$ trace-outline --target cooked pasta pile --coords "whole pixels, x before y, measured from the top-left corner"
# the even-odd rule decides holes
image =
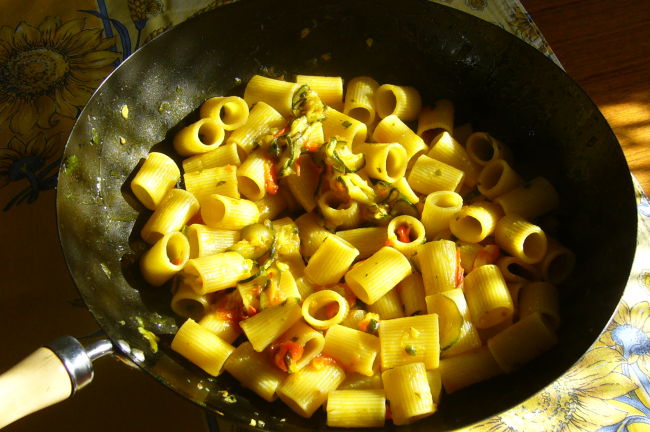
[[[210,97],[200,106],[200,119],[179,131],[172,142],[177,153],[183,156],[182,169],[166,154],[151,152],[131,182],[132,191],[152,213],[140,234],[151,247],[139,261],[143,277],[157,287],[173,281],[172,309],[185,319],[170,347],[213,377],[226,371],[267,402],[279,398],[300,416],[308,417],[325,405],[329,427],[377,427],[389,420],[400,426],[434,414],[442,395],[519,368],[556,344],[559,321],[557,286],[571,273],[575,255],[543,230],[538,221],[558,206],[558,192],[544,177],[525,179],[514,169],[509,147],[485,131],[474,131],[470,124],[455,125],[453,102],[444,99],[424,106],[415,87],[378,83],[370,77],[355,77],[344,84],[342,78],[298,75],[294,82],[254,75],[242,96]],[[182,174],[184,188],[176,187]]]

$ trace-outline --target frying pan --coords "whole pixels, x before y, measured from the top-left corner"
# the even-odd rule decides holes
[[[443,97],[455,101],[458,122],[471,121],[476,130],[487,130],[512,148],[518,169],[527,179],[541,174],[551,180],[561,194],[561,208],[553,215],[557,228],[551,233],[574,250],[578,259],[573,275],[560,287],[562,322],[559,345],[514,374],[502,376],[443,397],[437,414],[410,427],[414,430],[449,430],[466,426],[519,404],[558,378],[579,359],[609,322],[626,284],[636,245],[636,207],[631,177],[619,144],[601,114],[582,90],[559,68],[533,48],[499,28],[461,12],[423,0],[283,0],[277,1],[245,0],[193,18],[152,41],[121,64],[98,89],[80,115],[67,144],[58,185],[57,205],[60,239],[70,271],[87,306],[110,339],[90,347],[90,355],[79,357],[87,376],[90,359],[114,349],[180,395],[246,428],[253,418],[266,429],[296,430],[326,429],[323,412],[317,412],[311,420],[300,418],[278,402],[269,404],[238,385],[227,373],[215,378],[209,376],[170,350],[170,340],[183,320],[171,312],[169,290],[148,286],[138,274],[137,259],[146,247],[137,234],[149,214],[130,193],[128,185],[136,167],[151,149],[172,154],[170,141],[176,131],[196,118],[196,109],[208,96],[242,94],[244,84],[253,74],[282,75],[307,74],[340,75],[346,78],[369,74],[381,83],[412,85],[421,91],[425,105]],[[157,351],[141,332],[144,328],[160,337]],[[128,120],[121,115],[122,106],[128,105]]]

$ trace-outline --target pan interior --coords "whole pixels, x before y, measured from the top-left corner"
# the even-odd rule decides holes
[[[58,189],[58,211],[60,235],[68,266],[86,303],[106,333],[144,370],[183,396],[246,426],[255,417],[271,429],[302,430],[325,427],[323,412],[306,421],[278,403],[268,404],[241,387],[226,374],[213,379],[172,352],[168,344],[182,320],[171,312],[169,289],[148,287],[138,274],[137,259],[147,246],[139,239],[139,231],[149,214],[130,193],[128,185],[136,166],[151,149],[171,153],[170,139],[179,128],[195,119],[195,110],[208,96],[242,94],[244,84],[256,73],[291,78],[296,74],[340,75],[346,79],[365,74],[383,83],[412,85],[420,90],[425,104],[445,97],[455,102],[459,122],[470,121],[476,130],[488,131],[512,148],[518,169],[528,179],[544,174],[560,191],[562,205],[558,213],[558,237],[577,253],[575,274],[562,287],[562,322],[558,347],[516,373],[445,396],[437,414],[411,427],[415,429],[449,430],[468,425],[514,406],[552,382],[578,360],[608,323],[626,284],[635,248],[636,214],[632,181],[620,146],[596,107],[571,79],[540,53],[499,28],[452,9],[422,0],[359,0],[343,2],[332,0],[251,0],[228,5],[195,18],[158,37],[124,62],[101,86],[81,114],[66,148]],[[141,327],[160,336],[159,350],[155,352],[140,331]],[[120,114],[123,105],[130,107],[128,121]]]

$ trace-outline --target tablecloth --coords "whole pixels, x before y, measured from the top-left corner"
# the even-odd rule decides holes
[[[33,343],[33,348],[52,339],[65,329],[79,337],[97,331],[70,279],[57,241],[54,191],[63,148],[76,116],[99,83],[121,62],[151,39],[190,17],[231,2],[223,0],[78,0],[62,2],[4,0],[3,14],[0,18],[0,240],[0,268],[3,278],[0,288],[0,323],[4,331],[0,368],[5,368],[27,353],[24,347]],[[650,430],[650,338],[650,271],[644,262],[650,251],[650,202],[637,184],[639,230],[637,254],[627,288],[610,325],[579,363],[558,380],[521,405],[469,428],[476,432],[561,431],[633,431]],[[462,10],[498,25],[534,46],[560,65],[558,59],[518,0],[436,0],[442,4]],[[198,408],[187,406],[177,397],[180,416],[202,416]],[[199,420],[192,426],[197,430],[217,428],[213,417],[206,424]],[[172,430],[172,424],[161,410],[162,422]],[[173,407],[175,395],[171,395],[165,407]],[[129,404],[131,395],[125,394],[122,403]],[[143,415],[154,415],[143,407]],[[229,426],[218,421],[222,429]],[[107,406],[107,417],[113,411]]]

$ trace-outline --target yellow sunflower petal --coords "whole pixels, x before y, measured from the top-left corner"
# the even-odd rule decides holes
[[[17,102],[16,111],[10,122],[10,126],[13,131],[25,135],[31,133],[38,120],[38,112],[33,104],[26,102]]]
[[[56,16],[48,16],[43,19],[43,21],[39,24],[38,28],[41,33],[42,41],[53,42],[53,37],[56,32],[57,28],[61,25],[61,19]]]
[[[32,46],[37,45],[42,43],[41,34],[37,28],[25,22],[20,22],[15,30],[14,39],[18,46]]]
[[[100,51],[96,52],[90,52],[79,58],[74,59],[71,63],[74,63],[76,67],[83,68],[97,68],[104,67],[110,65],[119,58],[119,53],[111,51]]]
[[[68,104],[76,107],[80,107],[84,105],[94,90],[90,87],[82,84],[75,80],[69,80],[66,86],[59,91],[60,97]],[[57,103],[61,103],[61,101],[57,99]]]
[[[72,99],[70,92],[64,89],[59,89],[54,93],[55,98],[54,99],[56,108],[56,112],[66,117],[72,117],[76,116],[77,112],[76,106],[72,104],[65,98]],[[78,104],[77,106],[81,106],[83,104]]]
[[[54,36],[54,38],[58,43],[63,44],[68,41],[70,37],[82,31],[84,27],[85,21],[83,18],[77,18],[66,22],[58,28]]]
[[[111,48],[115,47],[116,43],[116,39],[113,37],[109,37],[111,38],[103,38],[95,48],[95,51],[103,51],[108,50]]]
[[[595,431],[601,427],[615,424],[621,421],[627,416],[626,412],[621,410],[604,400],[597,398],[585,397],[580,399],[580,404],[578,409],[573,416],[573,421],[568,425],[571,426],[565,430],[574,432]]]
[[[86,69],[74,68],[69,72],[72,77],[77,80],[83,83],[90,84],[97,83],[105,78],[112,69],[112,68]]]
[[[649,305],[647,301],[643,301],[634,305],[630,312],[630,324],[642,330],[648,323],[648,319],[650,316],[650,309]]]
[[[67,50],[69,56],[74,56],[83,55],[90,51],[93,51],[101,39],[101,34],[103,30],[98,28],[93,28],[89,29],[85,29],[71,37],[66,46]]]
[[[584,389],[589,395],[603,399],[612,399],[628,393],[635,390],[638,386],[627,376],[621,373],[614,372],[602,376],[590,383],[592,384]]]

